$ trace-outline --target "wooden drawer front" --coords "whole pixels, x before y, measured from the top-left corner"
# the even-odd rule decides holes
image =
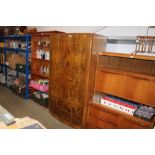
[[[123,129],[143,129],[150,128],[145,126],[145,125],[138,122],[137,123],[129,120],[125,118],[120,116],[118,120],[118,128]]]
[[[102,108],[102,110],[93,106],[90,106],[89,112],[91,116],[92,115],[104,121],[114,125],[115,126],[117,126],[118,116],[114,114],[107,111],[104,111]]]
[[[94,127],[104,129],[109,129],[114,128],[114,125],[106,122],[100,119],[93,116],[94,115],[89,114],[88,124],[91,124],[93,127],[94,129]]]
[[[153,88],[153,82],[148,80],[137,78],[129,76],[127,76],[126,79],[126,87],[125,94],[126,98],[127,98],[131,100],[136,101],[140,103],[149,104],[147,105],[155,106],[155,95],[152,94],[155,92],[155,88]]]
[[[112,73],[110,72],[106,72],[98,70],[97,69],[96,76],[96,82],[95,89],[98,91],[107,93],[117,96],[124,97],[125,83],[125,75]]]

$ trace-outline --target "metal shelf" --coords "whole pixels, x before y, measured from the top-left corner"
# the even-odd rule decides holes
[[[30,34],[27,34],[23,35],[12,35],[1,37],[0,36],[0,40],[7,39],[24,39],[25,41],[25,38],[29,38],[30,41],[31,39],[31,35]]]
[[[26,49],[18,48],[6,48],[5,47],[6,51],[10,51],[21,52],[26,52]],[[31,51],[29,48],[28,50],[29,54]]]
[[[6,63],[6,55],[9,50],[11,52],[15,51],[17,55],[20,52],[24,52],[26,57],[26,69],[25,73],[26,77],[25,76],[26,82],[26,88],[25,99],[29,99],[29,74],[30,74],[28,66],[29,64],[28,60],[29,58],[29,54],[31,51],[29,48],[29,43],[31,40],[31,35],[28,34],[24,35],[14,35],[2,37],[0,37],[0,40],[3,40],[4,44],[4,48],[2,47],[1,49],[5,50],[3,51],[4,55],[4,60]],[[7,48],[6,45],[6,41],[10,39],[13,40],[20,40],[24,41],[26,45],[26,49],[16,48]],[[1,64],[2,68],[3,66],[5,70],[5,76],[6,86],[7,84],[7,78],[8,74],[7,72],[7,68],[11,68],[10,67],[4,64]],[[17,76],[18,78],[18,72],[19,72],[21,71],[19,71],[15,69],[12,69],[17,71],[16,77]],[[22,73],[24,73],[24,72],[20,72]]]
[[[22,72],[16,69],[14,69],[9,66],[5,64],[0,64],[2,66],[9,68],[9,69],[17,71],[21,73],[26,74],[25,72]],[[28,74],[31,74],[31,71],[29,71]]]

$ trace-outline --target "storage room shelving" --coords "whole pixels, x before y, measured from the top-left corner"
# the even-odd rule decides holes
[[[31,51],[30,46],[29,48],[29,44],[31,40],[31,35],[27,34],[25,35],[14,35],[2,37],[0,37],[0,40],[4,43],[4,47],[1,47],[1,50],[3,50],[4,58],[4,63],[2,64],[1,65],[3,72],[4,70],[5,76],[5,83],[7,86],[7,81],[8,71],[7,71],[9,67],[6,63],[7,58],[6,57],[7,52],[11,52],[11,53],[15,52],[17,54],[21,53],[25,53],[26,65],[25,76],[26,82],[26,86],[25,97],[23,98],[28,99],[29,97],[29,78],[28,80],[30,72],[29,69],[29,54]],[[25,42],[26,47],[24,48],[17,47],[13,48],[11,46],[11,48],[6,45],[8,40],[19,41]],[[18,77],[18,70],[16,69],[15,68],[16,72],[16,76]]]

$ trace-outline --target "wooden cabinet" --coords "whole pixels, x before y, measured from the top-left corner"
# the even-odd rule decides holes
[[[34,33],[33,32],[31,41],[32,47],[32,52],[31,57],[32,61],[31,66],[31,78],[34,79],[49,79],[49,66],[51,50],[51,42],[50,38],[52,33],[55,33],[53,32],[36,32],[38,33]],[[47,72],[41,71],[44,70],[45,70],[46,68]]]
[[[50,59],[52,52],[52,46],[54,46],[54,45],[51,41],[51,36],[55,34],[55,35],[60,33],[62,32],[52,31],[49,31],[45,32],[41,32],[33,33],[32,36],[31,43],[32,47],[31,60],[31,79],[34,80],[46,79],[49,83],[50,67]],[[42,102],[42,101],[35,97],[37,96],[35,94],[34,92],[33,94],[32,100],[34,98],[35,101]],[[39,93],[37,92],[41,90],[39,90],[33,87],[32,86],[31,91]],[[46,101],[43,101],[44,102],[40,104],[47,106],[48,105],[43,103]],[[50,92],[46,92],[49,94],[50,94]],[[48,99],[45,100],[48,101]]]
[[[155,108],[155,69],[154,71],[155,65],[155,57],[140,56],[124,54],[119,54],[104,52],[102,53],[98,53],[97,63],[96,67],[95,88],[94,93],[100,93],[112,95],[118,97],[139,103],[140,104],[147,105]],[[94,104],[90,99],[89,111],[87,117],[87,128],[115,128],[122,129],[153,128],[155,121],[154,119],[149,121],[145,121],[136,117],[107,107],[99,104]]]
[[[94,88],[95,76],[97,57],[97,52],[100,50],[104,50],[104,39],[102,36],[98,36],[93,34],[77,34],[71,33],[73,34],[56,34],[51,36],[51,41],[53,45],[52,48],[52,52],[50,66],[51,66],[50,71],[50,97],[49,108],[52,115],[55,116],[66,123],[75,127],[80,127],[84,126],[86,117],[87,109],[89,101],[94,93]]]

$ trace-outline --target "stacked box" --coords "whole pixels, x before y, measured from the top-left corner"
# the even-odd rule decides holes
[[[7,60],[8,62],[9,67],[13,69],[16,69],[16,64],[26,64],[26,60],[25,57],[21,56],[23,55],[17,54],[11,54],[8,58]]]
[[[4,42],[0,42],[0,47],[3,48],[4,46]]]
[[[133,115],[136,110],[138,107],[138,105],[134,103],[127,101],[126,101],[116,98],[109,96],[104,96],[103,98],[102,96],[101,103],[102,104],[111,108],[127,113]]]

